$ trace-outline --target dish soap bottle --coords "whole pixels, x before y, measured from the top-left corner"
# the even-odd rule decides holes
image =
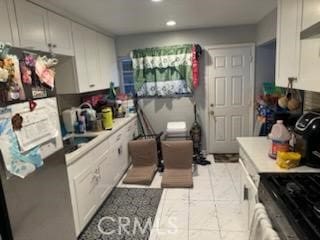
[[[291,135],[287,129],[284,125],[282,120],[278,120],[276,124],[273,125],[271,132],[268,137],[272,140],[271,147],[269,152],[269,156],[274,159],[278,158],[277,157],[277,154],[279,151],[284,152],[288,152],[289,150],[289,142],[291,138]]]

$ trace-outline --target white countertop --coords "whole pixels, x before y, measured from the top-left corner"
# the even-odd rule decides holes
[[[73,163],[86,153],[99,144],[103,141],[108,138],[115,133],[125,125],[127,124],[136,118],[136,114],[134,114],[127,117],[123,118],[114,119],[113,128],[112,130],[106,130],[98,132],[87,132],[83,134],[73,134],[67,135],[67,137],[71,136],[78,136],[91,137],[91,136],[95,137],[94,139],[89,142],[85,144],[75,151],[67,154],[65,155],[67,167]]]
[[[276,163],[276,161],[268,156],[268,152],[271,144],[271,140],[269,140],[265,137],[240,137],[236,139],[238,140],[240,146],[253,164],[258,172],[259,173],[287,173],[298,172],[296,173],[303,172],[319,172],[320,174],[320,169],[312,168],[306,166],[302,166],[295,168],[289,170],[280,168]]]

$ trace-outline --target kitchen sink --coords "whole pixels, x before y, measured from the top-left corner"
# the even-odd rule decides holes
[[[72,136],[72,137],[65,139],[63,142],[65,154],[67,154],[75,151],[85,144],[89,142],[95,138],[95,136]]]

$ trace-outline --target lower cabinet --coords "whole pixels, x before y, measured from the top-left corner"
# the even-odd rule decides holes
[[[75,190],[75,194],[77,205],[78,217],[79,225],[84,226],[91,218],[94,214],[98,207],[96,196],[96,191],[98,180],[92,167],[90,167],[78,176],[74,177],[73,182]]]
[[[252,179],[252,178],[248,172],[246,167],[241,159],[239,161],[241,168],[240,166],[241,176],[241,187],[242,185],[241,197],[242,213],[243,213],[247,229],[249,230],[253,218],[254,210],[255,206],[258,201],[258,192],[257,187]]]
[[[116,185],[119,181],[129,166],[128,143],[132,138],[128,136],[129,129],[136,129],[136,121],[131,121],[113,135],[84,155],[74,163],[68,167],[69,182],[74,215],[76,232],[78,236],[88,223]]]

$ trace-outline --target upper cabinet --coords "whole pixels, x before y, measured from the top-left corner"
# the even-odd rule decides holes
[[[51,46],[52,47],[54,52],[58,54],[68,55],[72,56],[74,55],[74,51],[72,38],[72,34],[71,21],[63,17],[58,15],[51,12],[48,12],[49,37]]]
[[[38,50],[47,52],[51,51],[58,54],[69,55],[73,55],[73,51],[71,29],[71,22],[67,19],[50,12],[45,9],[31,3],[25,0],[15,0],[16,11],[16,15],[18,26],[20,42],[20,47],[30,49]]]
[[[59,63],[56,67],[56,84],[58,93],[65,94],[80,93],[106,89],[110,87],[112,81],[117,88],[119,85],[119,79],[114,39],[71,21],[46,9],[34,4],[27,0],[0,0],[0,26],[1,32],[0,37],[0,41],[9,43],[13,46],[33,50],[56,53],[56,54],[75,57],[64,57],[59,59]]]
[[[319,22],[320,10],[320,1],[318,0],[304,0],[303,3],[303,13],[302,26],[302,30],[304,30]]]
[[[289,78],[298,78],[299,70],[300,43],[301,18],[302,1],[300,0],[278,0],[277,18],[277,48],[276,71],[276,85],[282,87],[287,87]]]
[[[319,75],[320,77],[320,10],[320,1],[316,0],[278,0],[278,7],[277,52],[276,75],[276,85],[282,87],[287,87],[289,78],[297,79],[293,84],[294,88],[302,90],[313,91],[320,92]]]
[[[22,48],[35,49],[35,50],[48,51],[47,28],[47,11],[44,9],[28,2],[24,0],[15,0],[16,11],[17,17],[18,27],[19,31],[20,45]]]
[[[116,57],[114,39],[111,38],[96,32],[81,25],[76,23],[72,23],[73,46],[74,44],[75,57],[71,59],[66,59],[56,67],[57,77],[56,85],[58,94],[66,94],[90,92],[92,91],[101,90],[109,88],[111,80],[117,86],[119,86],[119,80]]]
[[[115,49],[115,43],[114,39],[101,34],[98,34],[98,47],[99,51],[100,69],[100,73],[101,81],[106,83],[109,88],[111,82],[113,82],[116,87],[120,86],[119,85],[119,75],[118,70],[117,59]]]
[[[19,42],[18,34],[17,25],[15,17],[14,8],[13,2],[10,0],[0,0],[0,30],[1,28],[0,41],[1,41],[5,43],[8,43],[14,46],[18,46]]]

